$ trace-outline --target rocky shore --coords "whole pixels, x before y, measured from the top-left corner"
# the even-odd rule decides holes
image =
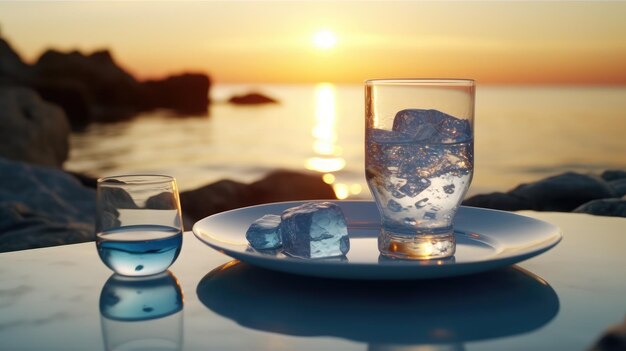
[[[90,241],[94,241],[95,205],[95,181],[87,177],[79,177],[52,166],[39,165],[0,158],[0,252]],[[626,217],[626,171],[606,171],[601,176],[567,173],[528,184],[521,185],[508,192],[478,195],[466,200],[464,205],[504,210],[523,210],[576,212],[597,215]],[[332,188],[321,180],[320,175],[286,171],[276,171],[256,182],[248,184],[227,180],[220,181],[180,194],[185,229],[190,230],[194,222],[206,216],[235,208],[270,202],[335,198]]]
[[[85,177],[80,178],[57,168],[10,160],[0,157],[0,252],[10,251],[91,241],[95,239],[94,229],[96,210],[95,180]],[[228,180],[219,181],[194,190],[180,193],[180,197],[185,230],[189,230],[196,221],[206,216],[231,209],[263,203],[298,200],[327,199],[334,198],[334,193],[331,187],[322,181],[318,175],[286,171],[275,171],[257,182],[246,184]]]

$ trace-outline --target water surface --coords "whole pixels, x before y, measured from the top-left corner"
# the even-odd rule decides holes
[[[98,176],[138,173],[156,173],[174,175],[181,190],[191,189],[225,178],[248,182],[258,179],[274,169],[308,170],[326,175],[324,179],[333,185],[339,197],[369,198],[364,172],[364,107],[363,88],[358,85],[217,85],[212,90],[213,103],[207,116],[172,117],[166,110],[145,113],[130,121],[112,124],[93,124],[83,133],[71,135],[71,156],[65,165],[67,169]],[[626,87],[520,87],[482,86],[478,84],[476,93],[475,142],[475,171],[470,194],[495,190],[507,190],[519,184],[566,171],[597,172],[611,168],[626,169]],[[259,91],[279,100],[280,104],[259,106],[235,106],[223,102],[231,95],[249,91]]]

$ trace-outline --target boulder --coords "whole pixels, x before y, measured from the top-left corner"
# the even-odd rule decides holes
[[[81,117],[88,123],[93,119],[104,122],[123,120],[138,112],[160,108],[170,109],[182,114],[206,114],[209,101],[210,78],[206,75],[198,73],[187,73],[167,77],[163,79],[140,82],[117,64],[108,50],[97,51],[88,55],[75,51],[64,53],[49,49],[39,59],[34,67],[37,78],[34,84],[41,89],[42,94],[65,107],[72,116],[73,125],[79,125]],[[73,95],[75,99],[67,99],[68,95]],[[83,108],[86,101],[90,108]]]
[[[626,172],[620,171],[605,171],[601,177],[570,172],[550,177],[528,184],[523,184],[508,192],[476,195],[464,200],[462,205],[496,209],[508,211],[528,210],[541,211],[574,212],[588,213],[609,216],[626,216],[623,203],[626,199],[618,199],[626,195],[626,178],[621,178]]]
[[[617,324],[610,326],[595,342],[592,347],[587,350],[592,351],[622,351],[626,350],[626,317],[624,320]]]
[[[0,156],[10,159],[23,161],[48,166],[61,167],[68,156],[69,148],[68,139],[70,131],[70,127],[66,117],[61,109],[54,105],[44,101],[33,91],[27,88],[17,87],[0,87],[0,122],[2,126],[0,130]]]
[[[550,177],[528,184],[523,184],[506,193],[496,193],[476,195],[465,200],[463,205],[504,210],[524,210],[569,212],[588,202],[599,199],[606,199],[616,197],[623,190],[621,180],[617,180],[614,185],[606,181],[601,177],[570,172]]]
[[[17,53],[6,40],[0,37],[0,83],[18,83],[26,79],[29,73],[29,66],[25,64]]]
[[[463,201],[463,205],[468,206],[503,210],[508,211],[514,211],[523,210],[531,208],[530,202],[523,198],[508,193],[496,192],[495,193],[485,194],[478,194]]]
[[[288,201],[324,199],[336,199],[336,196],[331,186],[323,182],[319,174],[313,173],[303,173],[284,170],[280,170],[271,173],[262,179],[250,185],[254,203],[264,203]]]
[[[557,211],[568,212],[587,202],[597,199],[610,198],[616,196],[613,190],[601,177],[570,172],[550,177],[533,183],[520,185],[509,193],[524,199],[529,202],[532,210],[543,211]]]
[[[82,130],[95,120],[94,107],[90,94],[86,87],[82,82],[68,79],[49,80],[39,79],[32,82],[32,88],[35,89],[44,100],[51,102],[62,108],[73,130]]]
[[[240,95],[231,97],[228,101],[229,103],[243,105],[260,104],[277,103],[277,100],[261,94],[259,93],[247,93],[249,94]]]
[[[171,76],[161,80],[150,80],[142,83],[144,98],[143,107],[148,109],[161,108],[167,108],[185,114],[207,114],[209,99],[209,91],[211,83],[209,77],[203,74],[194,74],[188,73],[180,75]]]
[[[609,181],[608,182],[609,186],[612,188],[614,193],[615,193],[615,197],[621,197],[626,196],[626,178],[620,178],[622,179],[617,179]]]
[[[193,190],[180,193],[181,205],[185,220],[185,229],[190,231],[192,223],[206,216],[232,209],[264,203],[301,200],[328,199],[336,199],[335,194],[331,186],[323,182],[320,176],[316,174],[306,174],[283,170],[273,172],[264,178],[249,185],[229,180],[224,180]]]
[[[580,213],[585,213],[595,215],[605,216],[626,217],[626,198],[612,198],[610,199],[600,199],[591,201],[584,204],[576,208],[573,212]]]
[[[205,74],[189,73],[167,77],[163,79],[140,82],[116,63],[109,51],[103,50],[86,55],[76,51],[64,53],[49,49],[39,59],[34,67],[36,78],[32,83],[44,97],[62,106],[68,115],[73,127],[78,130],[93,121],[112,122],[130,118],[138,112],[160,108],[166,108],[182,114],[206,114],[209,101],[210,78]]]
[[[183,216],[185,220],[185,230],[190,230],[193,223],[202,218],[209,215],[240,207],[246,206],[252,202],[252,195],[246,184],[241,183],[230,180],[222,180],[193,190],[180,193],[180,199]]]
[[[606,181],[612,181],[622,179],[626,179],[626,171],[618,170],[606,170],[601,174],[601,178],[605,180]]]
[[[47,167],[31,165],[0,158],[0,252],[82,242],[94,240],[95,198],[95,191],[85,187],[74,177],[58,169]]]
[[[109,52],[105,50],[97,51],[89,55],[85,55],[77,51],[65,53],[54,50],[47,50],[38,60],[33,68],[35,77],[31,83],[35,87],[39,89],[43,96],[62,106],[68,114],[74,126],[81,127],[95,120],[107,122],[121,119],[120,116],[127,116],[139,111],[139,102],[142,95],[141,85],[127,72],[118,66]]]
[[[54,50],[48,50],[39,58],[34,67],[37,77],[49,83],[58,82],[65,84],[71,81],[84,86],[95,104],[106,106],[125,106],[132,108],[140,98],[140,84],[127,72],[117,65],[109,51],[105,50],[97,51],[89,55],[85,55],[77,51],[65,53]]]

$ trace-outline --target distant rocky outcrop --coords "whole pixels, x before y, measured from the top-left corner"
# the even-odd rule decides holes
[[[523,184],[505,193],[499,192],[474,196],[465,200],[463,204],[469,206],[515,211],[520,210],[575,212],[609,216],[626,216],[626,172],[617,170],[610,170],[604,172],[601,176],[581,174],[570,172],[550,177],[528,184]]]
[[[105,122],[127,119],[138,112],[160,108],[166,108],[182,114],[207,114],[211,81],[207,75],[198,73],[188,73],[167,77],[163,79],[142,82],[137,80],[117,63],[108,50],[102,50],[89,54],[84,54],[78,51],[62,52],[50,49],[43,53],[33,66],[25,64],[6,41],[0,38],[0,83],[4,84],[28,86],[36,90],[45,99],[62,107],[74,129],[79,129],[94,121]]]
[[[148,109],[163,108],[167,108],[185,114],[189,114],[206,113],[209,102],[209,95],[210,81],[207,75],[201,74],[184,73],[184,74],[171,76],[160,80],[150,80],[142,83],[142,94],[143,107]]]
[[[0,87],[0,157],[47,166],[60,167],[67,158],[69,153],[69,145],[68,138],[70,131],[70,126],[62,110],[57,106],[42,100],[37,93],[28,88],[20,87]]]
[[[81,127],[97,120],[119,119],[139,111],[140,91],[140,84],[132,76],[117,65],[108,51],[99,51],[87,56],[77,51],[65,53],[54,50],[47,50],[37,61],[33,67],[31,83],[33,87],[40,91],[43,97],[63,107],[71,121],[73,125]]]
[[[85,55],[77,51],[66,53],[55,50],[46,50],[39,58],[33,67],[34,75],[40,80],[55,82],[74,81],[83,87],[96,104],[107,106],[133,106],[140,98],[140,84],[128,73],[115,62],[109,51],[104,50]]]
[[[277,103],[278,101],[270,97],[263,95],[259,93],[250,93],[242,95],[238,95],[231,97],[228,101],[229,103],[241,105],[267,104]]]

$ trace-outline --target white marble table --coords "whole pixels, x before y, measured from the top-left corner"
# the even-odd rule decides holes
[[[563,228],[564,238],[554,249],[511,268],[479,275],[436,281],[426,292],[422,281],[393,283],[336,281],[304,278],[261,270],[236,262],[223,266],[230,258],[205,246],[190,233],[185,233],[182,253],[170,270],[177,280],[183,295],[177,297],[175,279],[165,284],[134,286],[111,282],[104,286],[112,273],[99,261],[94,243],[89,243],[0,254],[0,350],[103,350],[124,343],[153,349],[159,343],[172,349],[203,350],[587,350],[608,326],[622,322],[626,314],[626,219],[562,213],[520,212],[526,215],[551,222]],[[165,317],[128,322],[110,317],[100,306],[114,305],[102,291],[118,288],[120,303],[150,315],[160,308],[166,309]]]

